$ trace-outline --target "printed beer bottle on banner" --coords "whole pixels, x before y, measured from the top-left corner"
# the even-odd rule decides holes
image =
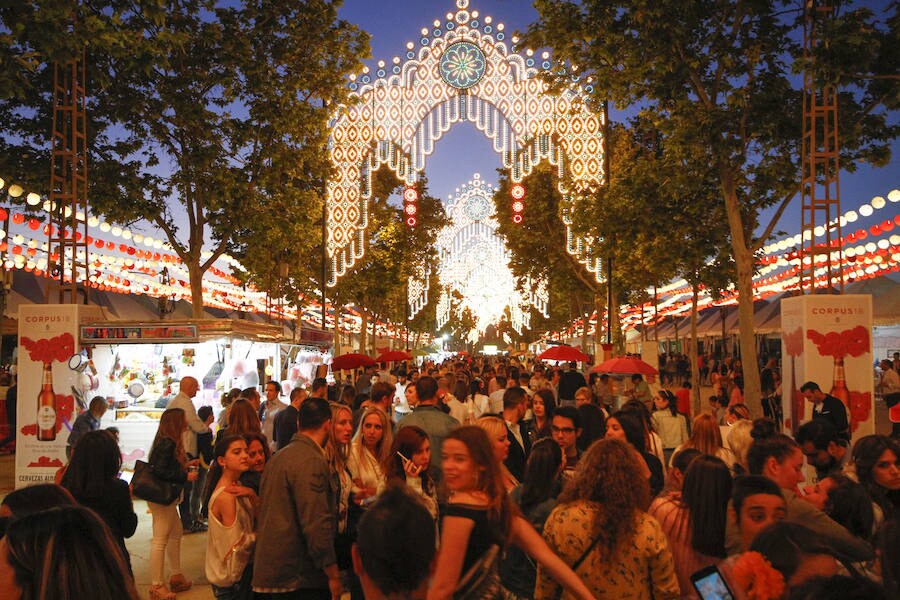
[[[44,362],[43,367],[42,386],[38,396],[37,425],[37,439],[40,441],[52,441],[56,439],[56,401],[55,394],[52,383],[52,374],[51,363]]]
[[[849,415],[850,407],[850,393],[846,385],[844,362],[844,358],[834,358],[833,386],[829,394],[840,400],[847,409]]]

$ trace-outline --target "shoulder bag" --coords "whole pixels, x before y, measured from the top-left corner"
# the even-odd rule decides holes
[[[169,505],[177,499],[182,489],[182,485],[161,479],[154,473],[152,465],[138,459],[135,463],[134,473],[131,483],[133,495],[141,499],[158,504]]]
[[[590,553],[596,546],[600,539],[598,535],[587,548],[574,563],[570,567],[573,572],[577,574],[577,570]],[[557,600],[561,599],[564,589],[561,584],[556,595]]]
[[[500,545],[494,544],[473,564],[461,578],[453,595],[453,600],[491,600],[502,597],[502,588],[499,571]]]

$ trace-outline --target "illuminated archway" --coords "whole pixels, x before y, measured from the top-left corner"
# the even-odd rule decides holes
[[[541,58],[509,52],[503,25],[469,8],[469,0],[456,0],[456,12],[423,31],[418,43],[408,42],[405,63],[398,58],[389,66],[380,61],[377,71],[353,77],[350,86],[355,101],[340,108],[333,121],[329,150],[334,172],[327,191],[327,252],[329,259],[329,285],[333,285],[364,254],[372,171],[387,163],[406,184],[415,183],[435,143],[455,122],[470,121],[491,139],[514,183],[522,180],[541,160],[548,160],[559,169],[558,185],[562,194],[603,184],[603,115],[591,112],[583,101],[591,86],[574,80],[571,88],[556,96],[548,93],[539,73],[554,67],[546,54]],[[591,254],[589,243],[573,236],[566,221],[567,249],[599,277],[600,260]]]
[[[531,305],[547,316],[547,295],[545,287],[528,282],[524,287],[528,292],[520,291],[509,268],[510,253],[497,231],[498,223],[494,217],[495,207],[492,198],[496,190],[475,174],[471,180],[457,188],[455,194],[449,197],[446,209],[448,223],[438,234],[436,244],[438,255],[438,273],[444,288],[438,303],[437,326],[441,329],[451,318],[452,305],[449,294],[457,293],[463,298],[457,309],[460,313],[468,308],[476,319],[476,326],[473,335],[484,332],[488,325],[496,324],[504,317],[505,309],[509,307],[509,317],[512,327],[520,333],[530,326]]]

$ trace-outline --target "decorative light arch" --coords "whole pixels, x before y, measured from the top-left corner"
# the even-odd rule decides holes
[[[558,187],[567,199],[570,193],[603,184],[603,115],[592,112],[584,101],[592,87],[590,81],[581,82],[574,76],[572,86],[558,95],[550,94],[539,74],[559,66],[552,63],[545,52],[539,60],[531,51],[524,56],[509,51],[503,24],[469,10],[469,0],[456,0],[456,11],[423,31],[418,43],[408,42],[405,63],[397,56],[389,68],[381,60],[375,73],[351,77],[352,102],[339,108],[333,120],[329,151],[334,170],[327,192],[327,251],[329,258],[329,285],[333,285],[364,254],[372,171],[387,163],[406,184],[414,184],[437,140],[456,122],[470,121],[493,142],[513,182],[519,182],[543,159],[558,167]],[[562,216],[567,230],[567,249],[599,277],[600,259],[591,254],[590,242],[572,235],[565,209]]]
[[[509,269],[510,254],[503,240],[497,233],[498,223],[494,217],[495,207],[492,198],[496,190],[475,173],[473,179],[462,185],[448,199],[446,210],[449,222],[438,234],[436,242],[440,280],[446,288],[438,305],[438,327],[442,327],[452,315],[449,294],[456,292],[463,298],[458,310],[470,309],[476,320],[475,333],[484,331],[488,325],[499,322],[508,306],[511,324],[519,333],[530,325],[532,305],[546,316],[548,298],[545,287],[526,282],[528,293],[524,294],[517,289],[516,281]]]

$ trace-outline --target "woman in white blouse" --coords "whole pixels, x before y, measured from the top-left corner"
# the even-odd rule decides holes
[[[364,505],[372,501],[384,489],[385,476],[381,465],[386,462],[392,443],[392,431],[389,417],[378,407],[371,406],[364,408],[360,417],[358,427],[351,444],[347,465],[353,479],[353,492],[355,501]]]

